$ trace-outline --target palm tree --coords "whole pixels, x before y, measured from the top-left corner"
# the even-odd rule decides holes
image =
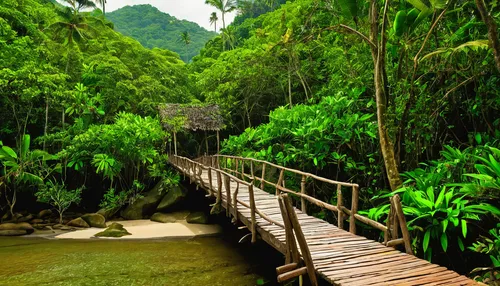
[[[223,27],[221,28],[225,29],[226,28],[225,23],[225,14],[233,11],[237,9],[236,0],[206,0],[206,2],[205,3],[214,7],[220,11],[221,13]],[[224,48],[224,44],[223,45],[223,50]],[[224,38],[223,41],[224,42]]]
[[[232,26],[230,26],[226,28],[221,30],[223,37],[223,45],[231,50],[234,49],[237,43],[236,32],[234,27]]]
[[[94,2],[98,5],[102,7],[103,15],[105,16],[106,11],[105,9],[106,3],[107,5],[107,0],[94,0]]]
[[[191,38],[189,33],[187,32],[189,31],[183,31],[185,32],[181,32],[180,36],[180,40],[185,44],[185,49],[186,58],[185,60],[187,64],[189,58],[188,51],[188,47],[191,42]]]
[[[216,12],[212,12],[212,13],[209,19],[210,21],[210,25],[214,25],[214,31],[217,32],[217,25],[218,17]]]

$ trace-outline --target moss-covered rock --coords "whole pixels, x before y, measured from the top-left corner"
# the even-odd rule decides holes
[[[82,216],[80,217],[91,227],[102,228],[106,228],[105,220],[104,216],[101,215],[96,213],[90,213]]]
[[[127,235],[131,235],[121,224],[117,223],[112,223],[107,229],[103,231],[96,234],[94,235],[97,237],[121,237]]]
[[[88,228],[90,227],[88,223],[80,217],[75,219],[74,219],[67,223],[68,226],[70,226],[82,228]]]
[[[153,214],[150,219],[151,221],[163,223],[174,223],[177,221],[176,217],[171,214],[161,213],[158,212],[158,213]]]
[[[165,194],[165,184],[161,181],[151,190],[145,194],[145,196],[136,200],[136,201],[121,212],[121,216],[126,219],[131,220],[135,220],[149,217],[155,212],[157,207]]]
[[[159,204],[156,210],[159,212],[163,212],[171,209],[186,197],[186,191],[180,186],[175,186],[171,188],[170,188]]]
[[[40,211],[37,216],[37,217],[42,219],[48,217],[52,216],[53,214],[52,210],[48,209],[47,209]]]
[[[117,206],[119,207],[109,208],[103,208],[101,209],[96,213],[102,215],[106,220],[110,219],[112,217],[120,210],[121,206]]]
[[[28,223],[24,222],[20,223],[8,223],[0,224],[0,235],[10,236],[19,235],[30,234],[34,232],[34,228]]]
[[[196,224],[208,224],[209,218],[207,214],[203,212],[194,212],[190,214],[186,217],[186,219],[187,223]]]

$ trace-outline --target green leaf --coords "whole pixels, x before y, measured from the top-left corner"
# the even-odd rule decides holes
[[[22,136],[21,151],[21,158],[26,158],[27,152],[29,151],[30,145],[30,135],[26,134]]]
[[[445,253],[447,251],[448,243],[448,239],[446,233],[442,233],[441,238],[440,236],[441,245]]]
[[[449,221],[447,220],[443,220],[441,223],[443,228],[442,230],[444,234],[445,233],[448,225],[449,223]]]
[[[17,159],[17,155],[15,151],[11,148],[7,146],[2,146],[1,151],[3,152],[0,152],[0,156],[10,157],[16,159]]]
[[[467,224],[466,220],[463,220],[462,218],[461,223],[462,233],[464,238],[466,237],[467,233]]]
[[[424,235],[423,242],[423,248],[424,252],[428,252],[427,251],[429,244],[430,239],[431,231],[429,228],[425,233]]]
[[[457,239],[458,245],[462,252],[463,251],[464,251],[465,248],[462,240],[460,237],[457,237]]]
[[[477,133],[475,135],[476,142],[479,144],[481,144],[482,141],[481,134]]]
[[[355,0],[338,0],[338,2],[341,7],[342,12],[345,16],[350,17],[352,18],[357,17],[358,11],[357,1]]]
[[[427,5],[425,5],[422,1],[418,0],[407,0],[407,2],[408,2],[416,8],[420,10],[420,11],[429,10],[429,6],[428,8]]]

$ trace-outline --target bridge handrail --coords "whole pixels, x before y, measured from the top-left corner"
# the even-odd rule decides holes
[[[242,179],[246,177],[252,180],[261,182],[260,189],[264,189],[265,184],[275,187],[277,196],[282,192],[293,194],[301,198],[301,210],[307,214],[305,200],[320,207],[333,211],[337,213],[337,224],[339,228],[343,228],[344,216],[345,215],[350,217],[349,230],[351,233],[356,234],[356,220],[373,227],[385,233],[388,231],[388,227],[376,221],[372,220],[357,213],[358,208],[359,190],[359,184],[344,182],[329,179],[306,172],[282,166],[269,162],[257,159],[226,155],[215,155],[211,156],[203,156],[197,159],[200,163],[221,169],[239,175]],[[305,183],[308,178],[337,186],[337,205],[333,205],[322,201],[306,194]],[[302,176],[301,187],[300,193],[285,187],[284,172],[290,172]],[[273,167],[280,171],[278,182],[270,182],[265,179],[265,174],[266,166]],[[349,187],[352,189],[351,194],[351,208],[349,209],[343,205],[342,196],[342,187]],[[261,177],[255,176],[254,171],[254,163],[262,164],[262,172]],[[250,163],[250,174],[245,173],[245,162]],[[234,164],[228,164],[228,160],[234,160]],[[243,163],[239,164],[240,160]]]
[[[203,164],[187,158],[174,155],[170,155],[168,160],[181,169],[183,168],[188,170],[188,175],[191,180],[197,180],[200,184],[205,185],[201,176],[203,170],[208,170],[209,182],[210,186],[207,186],[211,195],[217,198],[216,204],[222,202],[222,184],[225,184],[227,203],[226,213],[228,216],[231,207],[234,211],[233,216],[238,217],[238,204],[250,209],[251,213],[252,242],[256,241],[256,213],[265,220],[273,224],[284,228],[283,224],[272,219],[270,217],[263,213],[256,207],[253,188],[254,188],[253,182],[247,182],[235,176],[220,169],[209,166],[207,167]],[[242,201],[237,198],[239,186],[241,184],[247,186],[249,193],[250,205]],[[217,176],[217,194],[215,194],[212,184],[212,172],[216,172]],[[233,194],[231,194],[231,180],[235,182],[237,185]]]

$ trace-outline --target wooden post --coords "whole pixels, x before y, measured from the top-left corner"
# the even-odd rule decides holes
[[[177,143],[176,132],[173,132],[174,140],[174,154],[177,155]]]
[[[255,219],[256,208],[254,196],[253,183],[249,186],[249,197],[250,201],[251,219],[251,226],[252,238],[251,242],[254,243],[256,242],[256,217]]]
[[[209,188],[209,193],[212,197],[213,196],[213,192],[212,175],[212,168],[210,167],[208,167],[208,172]]]
[[[220,141],[219,130],[217,130],[217,154],[221,153],[220,152]]]
[[[352,234],[356,234],[356,223],[355,214],[357,214],[358,206],[358,189],[359,187],[355,185],[355,186],[352,187],[352,196],[351,213],[349,223],[349,230]]]
[[[235,191],[233,195],[233,200],[234,218],[237,223],[238,215],[237,209],[238,203],[237,199],[239,188],[239,182],[236,182],[236,187]]]
[[[239,160],[237,159],[235,159],[235,173],[234,173],[236,177],[237,177],[239,165]]]
[[[244,182],[245,180],[245,174],[244,172],[245,160],[240,161],[242,162],[241,174],[241,178]]]
[[[392,211],[391,222],[391,240],[398,239],[399,237],[399,232],[398,234],[399,228],[399,222],[397,217],[397,213],[395,207],[394,197],[391,197],[390,200],[391,206],[390,210]]]
[[[280,192],[278,188],[278,186],[281,186],[283,180],[284,170],[285,169],[281,169],[281,170],[278,181],[277,180],[276,187],[276,191],[275,195],[277,196],[281,193]]]
[[[228,175],[224,175],[224,183],[226,190],[226,216],[230,216],[231,195],[230,186],[230,178]]]
[[[341,185],[337,185],[337,200],[338,218],[338,227],[339,229],[343,229],[344,225],[344,217],[342,209],[343,205],[343,199],[342,194]]]
[[[262,175],[261,180],[260,189],[264,191],[265,187],[265,181],[264,183],[265,177],[265,171],[266,165],[267,164],[263,163],[262,170]]]
[[[299,255],[295,239],[293,233],[293,231],[289,216],[283,201],[281,195],[278,199],[279,204],[285,228],[286,242],[285,264],[296,263],[300,263],[300,255]]]
[[[217,182],[218,188],[217,193],[218,191],[217,197],[216,204],[221,203],[222,205],[222,179],[221,172],[219,171],[217,171]]]
[[[210,154],[209,153],[209,146],[208,141],[207,132],[205,129],[205,139],[206,155]]]
[[[310,279],[311,285],[315,286],[319,285],[317,280],[314,266],[308,246],[303,233],[299,222],[296,214],[293,208],[291,200],[286,193],[283,197],[288,216],[290,217],[291,223],[297,240],[299,244],[302,255],[307,268],[307,273]]]
[[[251,175],[251,179],[253,182],[255,177],[254,174],[254,167],[253,162],[251,159],[250,164]]]
[[[305,195],[306,191],[306,175],[302,175],[301,184],[301,194]],[[301,211],[306,214],[307,214],[307,211],[306,202],[304,197],[301,197]]]
[[[405,247],[406,253],[414,255],[411,246],[410,236],[408,231],[405,217],[402,208],[399,195],[396,194],[393,198],[395,210],[397,215],[403,238]]]

